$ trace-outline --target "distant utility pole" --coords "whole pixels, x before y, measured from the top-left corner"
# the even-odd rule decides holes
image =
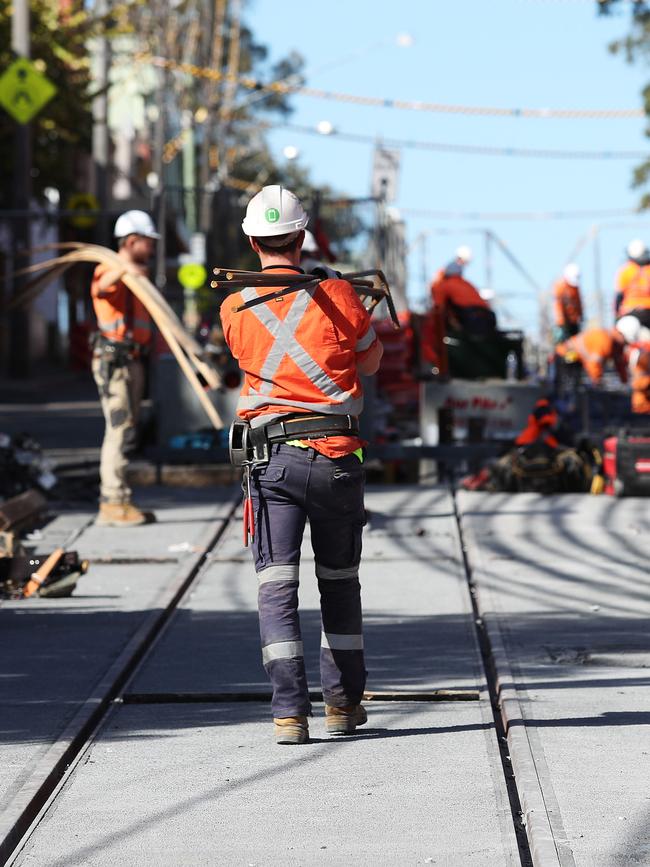
[[[30,246],[30,223],[28,215],[31,199],[32,136],[30,124],[21,124],[16,121],[14,138],[13,191],[13,208],[19,213],[13,222],[13,241],[15,264],[19,267],[29,264],[24,255]],[[11,377],[20,378],[28,377],[30,370],[30,308],[17,308],[10,315],[8,372]],[[13,5],[12,30],[12,49],[17,56],[30,58],[30,24],[28,0],[14,0]],[[13,291],[14,295],[20,291],[27,279],[23,278],[13,278]]]
[[[93,127],[92,132],[92,151],[94,175],[93,179],[94,193],[97,198],[101,212],[98,223],[98,242],[106,246],[109,242],[108,210],[109,204],[109,175],[108,171],[109,151],[108,112],[108,95],[110,56],[110,45],[103,28],[101,33],[96,39],[94,49],[96,94],[92,102]],[[109,11],[108,0],[95,0],[94,11],[96,19],[105,19]]]

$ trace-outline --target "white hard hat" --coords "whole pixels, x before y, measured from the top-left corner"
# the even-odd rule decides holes
[[[162,236],[157,232],[154,224],[151,218],[146,212],[139,210],[130,210],[119,216],[115,224],[114,231],[115,238],[123,238],[128,236],[134,234],[154,239],[158,239]]]
[[[563,275],[564,279],[568,285],[575,287],[579,286],[580,276],[580,269],[578,265],[574,263],[568,263],[563,270]]]
[[[309,219],[298,198],[290,191],[279,185],[270,185],[265,187],[250,200],[242,226],[243,232],[250,237],[268,238],[292,234],[297,237],[298,232],[306,227]],[[292,238],[283,238],[281,244],[289,242]]]
[[[630,241],[626,249],[628,257],[634,260],[643,258],[648,253],[646,243],[640,239],[635,239]]]
[[[615,324],[615,328],[624,338],[626,342],[631,344],[639,342],[643,330],[643,326],[637,317],[632,315],[625,315],[618,320]]]
[[[307,253],[320,253],[319,248],[313,233],[308,230],[305,230],[305,235],[302,246],[302,252]]]
[[[472,251],[470,247],[465,245],[457,247],[456,254],[456,258],[461,259],[465,264],[471,262],[473,256]]]

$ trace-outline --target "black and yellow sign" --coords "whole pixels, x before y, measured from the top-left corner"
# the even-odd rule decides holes
[[[46,104],[55,95],[57,88],[49,79],[38,71],[34,64],[25,58],[18,58],[0,77],[0,104],[19,124],[27,124]]]
[[[67,210],[72,211],[78,211],[83,212],[78,215],[74,214],[69,218],[72,225],[77,228],[82,229],[90,228],[95,225],[97,218],[95,214],[82,213],[85,211],[95,211],[99,210],[99,203],[96,197],[91,193],[78,193],[72,195],[67,202]]]

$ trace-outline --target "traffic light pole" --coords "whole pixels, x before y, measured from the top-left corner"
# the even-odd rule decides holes
[[[19,268],[30,263],[24,257],[30,246],[30,218],[23,215],[28,213],[31,202],[32,132],[30,124],[21,124],[16,121],[14,141],[13,190],[13,208],[22,215],[17,217],[13,220],[13,244],[14,256],[19,257],[16,264]],[[9,348],[7,368],[9,376],[16,378],[26,378],[30,372],[30,308],[16,308],[10,315],[8,344]],[[12,30],[12,49],[18,57],[30,58],[30,25],[28,0],[14,0],[13,5]],[[12,290],[14,295],[19,294],[26,277],[13,278]]]

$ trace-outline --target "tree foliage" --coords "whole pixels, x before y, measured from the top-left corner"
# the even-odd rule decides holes
[[[51,0],[31,0],[31,58],[39,70],[48,77],[57,88],[57,93],[32,122],[33,148],[33,180],[35,194],[47,186],[57,187],[64,193],[75,188],[78,166],[77,153],[89,150],[91,133],[90,92],[90,72],[86,46],[88,35],[92,32],[93,22],[86,10],[83,0],[72,0],[65,15],[60,12],[59,5]],[[10,205],[15,121],[4,110],[0,108],[0,205],[6,207]],[[0,0],[0,71],[4,71],[15,59],[11,49],[11,3],[7,0]]]
[[[644,0],[632,0],[630,13],[631,29],[627,36],[610,44],[609,48],[613,54],[622,56],[629,63],[650,61],[650,4]],[[650,159],[634,168],[632,183],[633,187],[640,189],[647,186],[650,181]],[[621,0],[598,0],[598,6],[600,14],[609,15],[621,7]],[[643,89],[642,94],[645,113],[650,119],[650,84]],[[644,193],[639,204],[642,209],[650,208],[650,193]],[[646,127],[646,135],[650,138],[650,127]]]

